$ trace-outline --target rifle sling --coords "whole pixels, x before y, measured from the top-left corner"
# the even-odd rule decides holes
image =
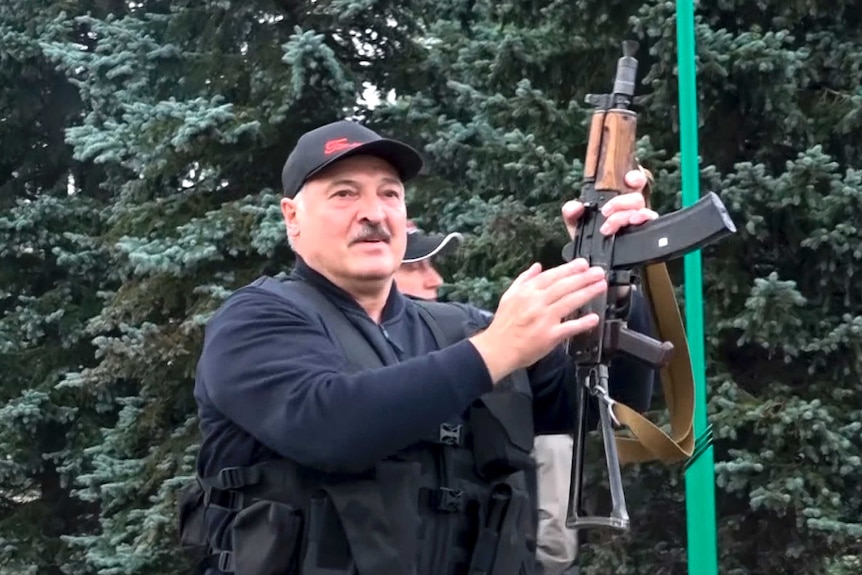
[[[633,409],[621,403],[614,403],[613,410],[618,420],[627,427],[633,437],[617,435],[617,445],[621,463],[636,463],[657,460],[667,463],[674,463],[689,458],[693,452],[695,441],[693,424],[695,389],[687,339],[678,304],[666,265],[660,263],[644,266],[641,284],[660,338],[673,344],[674,352],[670,361],[661,371],[662,388],[670,419],[670,435]],[[650,184],[643,189],[647,206],[649,206]],[[645,170],[650,181],[652,175]]]

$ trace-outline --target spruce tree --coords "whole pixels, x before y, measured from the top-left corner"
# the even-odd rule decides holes
[[[43,415],[65,423],[87,406],[93,413],[88,435],[62,447],[35,451],[55,457],[68,478],[65,494],[87,509],[88,524],[62,527],[49,540],[63,552],[49,559],[67,574],[183,573],[176,532],[176,491],[192,480],[199,433],[191,389],[205,321],[231,292],[262,273],[280,274],[292,265],[279,210],[281,164],[301,133],[326,122],[355,116],[365,84],[387,82],[412,27],[399,4],[249,3],[202,2],[113,4],[81,14],[53,12],[43,18],[59,31],[36,39],[34,48],[51,72],[76,89],[76,112],[61,129],[73,163],[85,164],[94,184],[92,190],[74,182],[73,199],[54,205],[58,224],[73,225],[77,200],[86,225],[67,228],[55,251],[70,243],[67,265],[80,273],[73,280],[92,288],[92,308],[73,334],[89,347],[83,361],[63,367],[46,385],[67,400]],[[28,391],[8,409],[23,418],[48,399]],[[25,212],[9,213],[10,229],[26,220]],[[38,548],[15,551],[16,556],[41,553]],[[101,266],[92,279],[86,266]]]
[[[859,411],[857,316],[851,286],[859,236],[853,223],[859,196],[858,146],[854,145],[860,82],[859,35],[844,4],[805,6],[761,3],[757,12],[728,4],[698,6],[697,36],[702,190],[720,194],[741,231],[733,238],[705,251],[710,418],[715,428],[722,573],[839,573],[860,550]],[[436,178],[415,195],[410,209],[434,227],[471,234],[462,260],[452,268],[449,296],[492,307],[509,279],[535,259],[548,254],[539,247],[563,243],[559,206],[576,195],[586,145],[587,92],[607,92],[622,39],[640,41],[639,160],[658,176],[653,202],[661,213],[681,207],[674,2],[602,3],[583,1],[538,5],[526,2],[472,2],[468,17],[447,5],[427,19],[425,76],[436,79],[374,112],[377,118],[421,140]],[[581,557],[584,573],[685,573],[685,516],[682,468],[650,464],[627,469],[627,489],[635,529],[627,536],[594,538]],[[681,261],[669,266],[681,288]]]
[[[63,40],[83,41],[76,31],[66,27],[57,7],[49,3],[11,0],[0,5],[0,219],[0,371],[3,377],[0,405],[0,574],[58,574],[68,552],[61,539],[65,534],[94,529],[97,507],[73,496],[74,480],[81,468],[77,463],[86,448],[100,441],[98,427],[113,425],[113,417],[101,410],[98,395],[62,385],[67,373],[98,364],[86,323],[101,310],[100,291],[110,273],[103,248],[91,238],[100,233],[105,194],[100,189],[101,168],[76,160],[65,139],[65,128],[77,119],[83,107],[75,86],[46,56],[42,43]]]
[[[175,492],[191,479],[199,434],[191,391],[204,323],[229,293],[263,273],[278,275],[292,265],[279,213],[279,174],[286,154],[302,132],[335,119],[357,118],[422,150],[427,170],[409,187],[409,214],[426,228],[469,235],[461,258],[442,261],[450,280],[443,296],[492,309],[511,278],[535,259],[554,260],[565,238],[559,206],[578,193],[590,111],[583,96],[608,90],[622,39],[640,40],[638,157],[658,178],[653,202],[661,213],[680,207],[674,2],[531,2],[510,0],[250,2],[8,2],[0,6],[0,237],[0,370],[4,375],[0,436],[4,463],[0,477],[0,573],[133,574],[182,573],[175,530]],[[860,550],[862,495],[860,484],[859,315],[852,281],[859,250],[859,111],[862,68],[858,18],[848,2],[790,4],[764,1],[752,7],[725,2],[698,6],[697,42],[702,190],[716,190],[730,210],[740,233],[704,254],[711,420],[716,437],[721,573],[851,573]],[[683,468],[650,464],[626,468],[626,486],[634,527],[629,536],[593,536],[582,552],[583,573],[685,573],[686,551]],[[357,98],[372,85],[384,101],[372,110]],[[669,267],[681,286],[680,261]]]

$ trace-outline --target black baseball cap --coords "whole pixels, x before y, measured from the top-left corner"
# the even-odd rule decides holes
[[[400,178],[404,182],[416,176],[422,168],[423,162],[419,153],[407,144],[395,140],[384,138],[375,132],[356,122],[343,120],[321,126],[302,135],[286,160],[282,173],[283,193],[290,198],[294,197],[308,179],[340,159],[360,154],[366,154],[378,157],[388,162],[399,172]]]
[[[441,234],[427,234],[408,220],[406,250],[402,263],[412,263],[421,261],[435,256],[448,254],[452,252],[456,249],[463,239],[462,234],[454,232],[447,235]]]

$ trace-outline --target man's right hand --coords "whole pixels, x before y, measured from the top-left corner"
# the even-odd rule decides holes
[[[546,355],[568,338],[591,329],[597,325],[598,317],[594,314],[566,321],[561,320],[608,289],[604,271],[599,267],[589,268],[585,260],[577,259],[543,272],[539,264],[534,264],[518,276],[502,297],[492,322],[485,331],[469,338],[483,358],[495,384],[515,370],[531,365]]]

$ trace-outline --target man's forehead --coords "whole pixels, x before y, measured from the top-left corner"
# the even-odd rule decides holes
[[[401,180],[397,171],[392,165],[381,158],[367,155],[359,155],[340,160],[320,172],[314,179],[328,183],[338,181],[355,182],[360,178],[374,177],[384,181],[402,184]]]
[[[410,262],[403,262],[400,267],[406,271],[426,271],[433,268],[434,264],[430,257],[422,260]]]
[[[363,177],[354,177],[350,174],[342,174],[322,180],[322,183],[327,187],[333,187],[345,185],[352,186],[361,186]],[[390,176],[384,176],[376,179],[377,183],[396,184],[400,187],[403,184],[399,178]]]

